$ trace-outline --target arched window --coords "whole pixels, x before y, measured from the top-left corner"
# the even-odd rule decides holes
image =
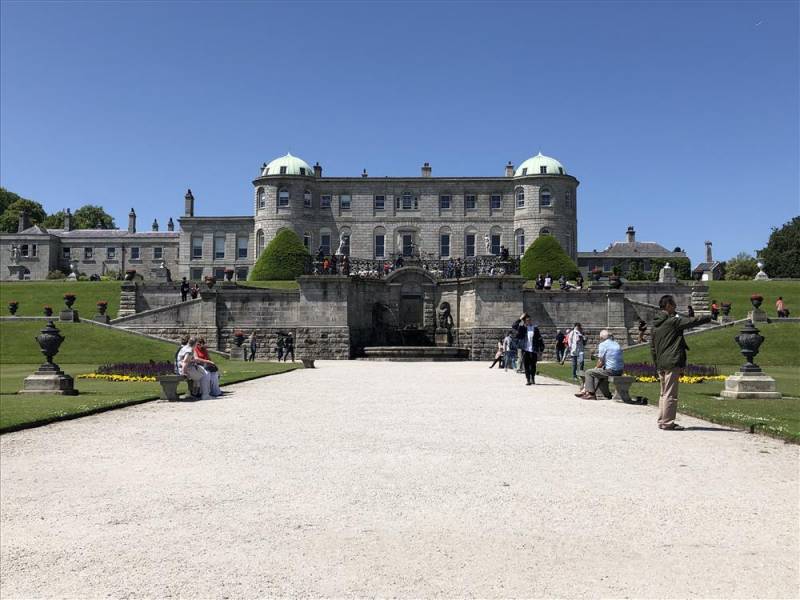
[[[539,233],[540,236],[548,235],[552,235],[551,231],[549,228],[545,227],[541,229]]]
[[[278,191],[278,207],[289,207],[290,195],[288,189],[283,188]]]
[[[516,204],[516,208],[524,208],[525,204],[525,195],[523,187],[518,187],[515,192]]]
[[[386,231],[384,227],[375,227],[373,234],[373,254],[374,258],[379,259],[386,257]]]
[[[540,192],[540,202],[541,206],[548,207],[552,205],[552,196],[549,188],[542,188]]]
[[[439,231],[439,252],[440,258],[449,258],[452,252],[451,243],[452,238],[451,231],[450,227],[441,227]]]
[[[304,208],[311,208],[312,206],[312,192],[309,190],[307,188],[304,192]]]
[[[258,229],[256,236],[256,257],[260,256],[261,253],[264,249],[265,241],[265,237],[263,229]]]
[[[465,230],[464,239],[464,257],[476,257],[476,246],[477,232],[474,228],[470,227]]]
[[[259,187],[257,191],[257,205],[259,209],[265,208],[266,204],[266,193],[263,187]]]
[[[525,251],[525,235],[523,229],[517,229],[515,232],[515,251],[518,256],[522,256]]]

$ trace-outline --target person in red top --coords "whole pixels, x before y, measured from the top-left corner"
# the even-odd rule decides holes
[[[711,316],[713,320],[717,320],[717,319],[719,315],[719,307],[716,300],[712,300],[711,307],[710,306]]]
[[[207,348],[205,339],[201,337],[198,339],[194,349],[195,361],[208,371],[210,378],[210,395],[215,397],[223,395],[222,394],[219,384],[219,370],[216,364],[210,358]]]
[[[785,304],[783,298],[779,296],[775,304],[778,318],[784,318],[789,316],[789,311],[785,308]]]

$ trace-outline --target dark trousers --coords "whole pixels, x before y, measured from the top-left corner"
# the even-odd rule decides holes
[[[537,362],[537,354],[534,352],[523,351],[523,364],[527,381],[530,383],[535,383],[535,378]]]
[[[255,347],[251,347],[250,350],[250,354],[248,360],[249,361],[255,361],[256,351],[257,350]]]
[[[293,347],[290,347],[285,349],[283,357],[283,361],[285,362],[289,357],[290,352],[291,354],[291,359],[293,363],[295,360],[294,351]]]
[[[183,302],[187,301],[188,292],[181,292],[181,297]]]

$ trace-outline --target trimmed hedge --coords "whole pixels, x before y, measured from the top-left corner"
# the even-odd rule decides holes
[[[521,261],[521,275],[527,279],[532,280],[536,278],[538,274],[545,274],[549,272],[554,279],[564,275],[569,279],[575,279],[580,275],[578,267],[564,251],[558,241],[552,235],[541,235],[527,249]]]
[[[303,274],[305,265],[310,258],[309,253],[296,233],[286,229],[279,232],[262,253],[251,272],[249,281],[292,280]]]

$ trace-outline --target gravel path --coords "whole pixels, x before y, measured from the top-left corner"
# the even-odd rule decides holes
[[[696,429],[684,432],[659,432],[654,408],[574,399],[574,387],[539,377],[541,385],[525,387],[519,375],[488,370],[483,363],[319,362],[317,368],[240,384],[224,399],[192,403],[152,403],[0,437],[0,595],[5,598],[341,596],[454,597],[798,597],[798,447],[683,417],[680,422]]]

